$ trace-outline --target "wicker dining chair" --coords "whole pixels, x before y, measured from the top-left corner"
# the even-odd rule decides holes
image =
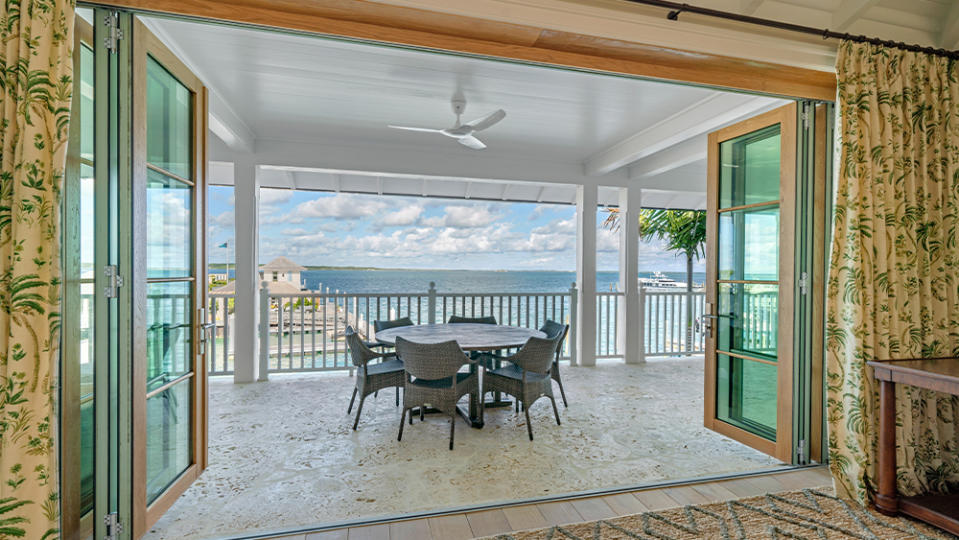
[[[562,353],[564,342],[568,334],[569,326],[548,319],[539,330],[545,333],[548,339],[560,337],[557,346],[554,359],[550,373],[553,380],[557,382],[560,390],[562,399],[565,407],[568,408],[568,404],[559,368],[559,360]]]
[[[404,377],[403,408],[397,440],[402,440],[405,416],[409,413],[409,423],[413,423],[412,407],[420,407],[421,418],[427,404],[440,411],[450,415],[450,432],[449,449],[453,450],[457,404],[462,396],[472,393],[479,394],[479,377],[476,371],[460,372],[461,367],[472,362],[455,340],[434,344],[425,344],[415,343],[397,336],[396,343],[396,353],[402,361],[405,370]]]
[[[522,403],[528,430],[529,440],[534,440],[528,411],[531,405],[541,397],[548,397],[551,401],[557,423],[561,425],[557,407],[552,391],[552,383],[551,372],[560,335],[551,339],[531,337],[517,353],[506,358],[510,363],[508,366],[488,372],[484,375],[483,388],[484,392],[502,392],[512,396]]]
[[[409,326],[413,326],[414,324],[410,317],[402,317],[402,318],[390,320],[375,320],[373,323],[375,334],[385,330],[393,328]],[[373,348],[392,349],[393,345],[384,343],[377,341],[367,341],[366,343],[368,347]]]
[[[350,414],[357,395],[361,395],[353,427],[356,431],[365,398],[381,389],[392,387],[397,387],[396,405],[399,406],[399,389],[404,383],[404,367],[402,362],[396,358],[395,352],[381,353],[370,350],[351,326],[347,326],[345,335],[349,351],[354,365],[357,369],[354,389],[347,413]],[[384,359],[378,363],[370,363],[376,359]]]
[[[447,322],[450,324],[473,323],[474,324],[489,324],[496,325],[498,320],[493,316],[474,317],[474,318],[459,316],[455,315],[451,315]]]

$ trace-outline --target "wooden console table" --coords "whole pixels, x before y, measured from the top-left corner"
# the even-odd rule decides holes
[[[955,534],[959,535],[959,495],[926,495],[898,498],[896,483],[896,421],[895,384],[904,384],[959,396],[959,358],[926,359],[867,362],[874,370],[874,378],[880,382],[880,428],[878,476],[878,492],[875,499],[875,505],[878,511],[887,515],[905,514]]]

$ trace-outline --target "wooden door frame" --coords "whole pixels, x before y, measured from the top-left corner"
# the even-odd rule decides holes
[[[706,340],[704,410],[704,426],[785,462],[792,462],[793,448],[793,338],[795,251],[795,215],[797,102],[779,108],[708,134],[707,231],[706,300],[715,306],[717,295],[718,264],[715,257],[718,252],[719,160],[719,143],[777,124],[781,126],[780,194],[779,269],[779,291],[777,349],[777,436],[774,442],[722,421],[716,419],[716,400],[717,392],[715,375],[717,367],[716,350],[717,331]]]
[[[152,56],[181,83],[190,90],[193,101],[193,198],[192,215],[195,234],[193,261],[195,275],[193,294],[191,356],[193,363],[191,412],[193,441],[192,462],[167,489],[148,505],[146,490],[146,349],[145,324],[135,325],[134,350],[132,370],[133,464],[133,507],[132,511],[133,537],[138,539],[160,518],[199,475],[207,465],[208,389],[205,357],[201,357],[201,308],[207,305],[206,274],[205,208],[207,117],[208,110],[206,89],[198,77],[181,61],[137,18],[133,16],[133,138],[134,242],[144,242],[146,210],[145,199],[147,170],[146,149],[147,108],[146,104],[147,56]],[[140,248],[134,264],[135,288],[141,297],[146,293],[146,269],[145,250]],[[133,301],[145,306],[144,297]]]
[[[384,4],[373,0],[352,0],[345,6],[341,0],[106,0],[98,4],[137,11],[224,22],[377,43],[503,59],[529,63],[746,91],[772,95],[830,101],[836,98],[836,73],[665,47],[553,29],[436,12],[431,10]]]
[[[80,318],[72,316],[71,310],[80,308],[81,269],[80,264],[80,196],[80,164],[81,124],[72,120],[70,127],[66,181],[64,188],[62,224],[64,228],[62,252],[64,273],[64,304],[60,354],[62,375],[60,416],[59,421],[61,437],[60,442],[61,529],[63,540],[71,540],[83,538],[93,533],[93,509],[83,515],[80,511],[80,483],[82,464],[82,423],[79,384],[81,375],[77,359],[79,354]],[[75,66],[79,66],[83,44],[94,49],[93,27],[79,15],[75,15],[73,61]],[[74,92],[70,110],[79,111],[81,92]],[[75,286],[77,292],[70,292]]]

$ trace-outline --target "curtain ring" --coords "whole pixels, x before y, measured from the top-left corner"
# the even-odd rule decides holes
[[[830,32],[828,28],[825,28],[823,32],[822,39],[825,40],[829,39],[829,32]]]

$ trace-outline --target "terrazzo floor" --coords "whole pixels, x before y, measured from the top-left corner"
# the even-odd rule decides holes
[[[351,431],[352,417],[346,414],[353,381],[343,374],[272,375],[270,382],[236,385],[228,378],[212,378],[210,384],[209,467],[145,536],[149,539],[196,539],[297,528],[351,519],[432,510],[606,488],[780,467],[778,461],[702,427],[703,360],[695,359],[652,360],[644,365],[626,365],[618,361],[602,362],[594,368],[565,368],[563,374],[570,406],[564,410],[556,389],[562,425],[556,426],[548,400],[539,400],[530,410],[535,440],[528,441],[523,415],[506,408],[487,410],[484,429],[471,429],[461,420],[457,422],[455,451],[448,451],[449,417],[433,416],[405,428],[403,442],[396,442],[399,414],[392,390],[367,399],[358,431]]]

